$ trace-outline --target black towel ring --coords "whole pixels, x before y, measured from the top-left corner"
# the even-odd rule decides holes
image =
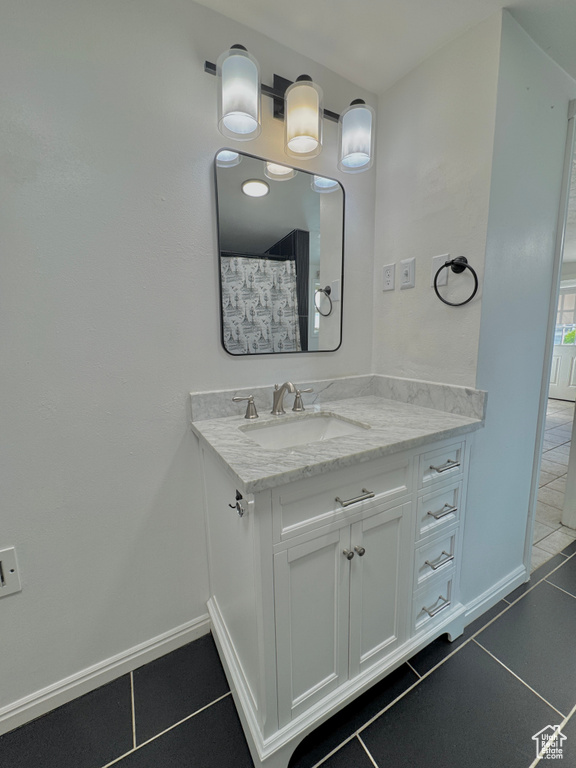
[[[474,297],[478,289],[478,279],[477,274],[464,256],[459,256],[452,260],[445,262],[437,271],[434,278],[434,289],[436,294],[441,301],[447,305],[456,307],[461,306],[471,301]],[[469,269],[474,279],[474,288],[470,296],[462,302],[456,303],[451,302],[443,298],[438,291],[437,281],[441,271],[449,266],[454,273],[458,274],[463,272],[465,269]]]
[[[331,288],[328,284],[325,288],[320,288],[316,289],[314,296],[314,301],[315,307],[318,312],[321,316],[328,316],[332,313],[333,307],[333,303],[330,295],[331,293]],[[316,297],[319,292],[323,294],[327,297],[330,306],[329,311],[325,313],[321,311],[317,303]]]

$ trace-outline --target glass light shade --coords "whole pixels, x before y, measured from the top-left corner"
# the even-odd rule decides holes
[[[241,162],[241,157],[239,153],[231,150],[221,150],[216,157],[216,163],[218,167],[233,167],[237,165]]]
[[[270,162],[266,162],[265,169],[265,174],[269,179],[279,181],[287,180],[293,178],[295,175],[295,169],[290,167]]]
[[[250,179],[242,182],[242,189],[243,193],[250,197],[262,197],[268,194],[270,190],[269,186],[265,181],[256,179]]]
[[[375,114],[373,109],[361,100],[356,100],[340,115],[340,142],[338,167],[341,171],[352,173],[368,170],[373,163],[374,147],[374,130]]]
[[[285,148],[288,155],[300,158],[316,157],[322,150],[322,90],[304,74],[286,90],[285,99]]]
[[[311,186],[313,190],[319,193],[329,193],[334,191],[339,188],[339,184],[336,180],[314,175],[312,181]]]
[[[219,117],[218,126],[220,131],[224,136],[238,140],[249,140],[257,137],[261,130],[260,105],[260,75],[257,61],[241,46],[234,46],[220,56],[217,63],[217,72],[219,76]]]

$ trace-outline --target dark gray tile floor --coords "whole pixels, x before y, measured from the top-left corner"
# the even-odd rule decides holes
[[[307,737],[294,754],[289,768],[309,768],[321,764],[327,768],[484,768],[488,767],[533,768],[548,764],[537,758],[535,736],[549,727],[561,729],[562,759],[556,762],[566,768],[576,767],[576,544],[571,544],[532,573],[531,581],[516,590],[473,623],[453,644],[441,637]],[[235,708],[210,635],[175,651],[0,738],[0,766],[9,768],[252,768],[252,763]]]

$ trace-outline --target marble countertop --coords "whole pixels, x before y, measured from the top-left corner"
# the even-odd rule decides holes
[[[277,416],[267,413],[261,414],[257,420],[251,421],[240,415],[192,421],[192,429],[206,447],[218,456],[236,477],[239,490],[247,494],[267,489],[424,445],[431,442],[462,435],[482,427],[484,422],[480,419],[375,396],[366,396],[323,402],[319,405],[307,406],[304,413],[298,414],[287,411],[286,415]],[[344,436],[287,448],[263,448],[249,436],[250,426],[304,418],[320,413],[329,414],[369,427]]]

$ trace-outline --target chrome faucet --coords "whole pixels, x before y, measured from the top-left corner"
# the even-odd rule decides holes
[[[273,408],[271,413],[275,415],[280,415],[285,414],[283,403],[285,392],[295,393],[296,389],[292,382],[288,381],[280,386],[275,383],[273,395]]]

